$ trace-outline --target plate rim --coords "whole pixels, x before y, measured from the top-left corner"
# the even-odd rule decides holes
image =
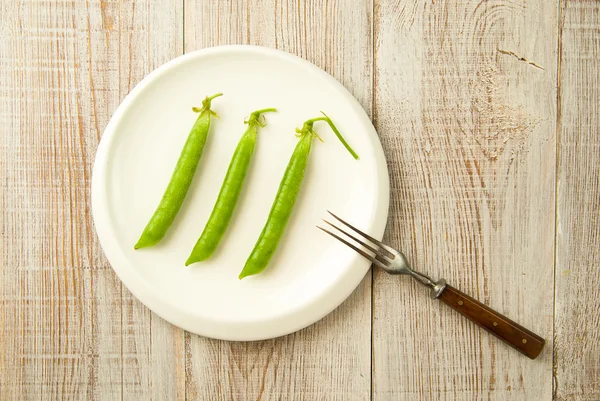
[[[353,275],[348,274],[343,287],[337,286],[335,291],[327,291],[326,303],[316,312],[306,314],[307,307],[302,319],[297,319],[296,323],[284,325],[264,325],[268,328],[260,335],[244,335],[243,330],[231,330],[228,334],[218,325],[231,327],[231,322],[218,322],[202,317],[205,326],[201,330],[189,323],[189,319],[201,319],[174,307],[148,286],[145,280],[137,280],[135,271],[129,267],[124,255],[119,246],[110,246],[112,234],[108,222],[110,213],[102,187],[105,182],[110,145],[114,139],[118,123],[141,91],[154,80],[178,66],[194,59],[229,52],[249,52],[267,56],[283,58],[328,79],[336,90],[361,114],[359,118],[366,121],[377,139],[373,143],[377,154],[376,166],[380,176],[380,205],[374,212],[371,236],[382,239],[386,227],[389,210],[390,181],[385,154],[375,127],[364,109],[347,88],[331,75],[309,61],[282,50],[252,45],[223,45],[196,50],[176,57],[158,67],[145,76],[124,98],[113,113],[103,132],[98,145],[92,170],[91,201],[93,222],[100,245],[110,265],[122,283],[134,296],[154,313],[168,322],[185,330],[205,337],[230,341],[257,341],[275,338],[296,332],[321,320],[344,302],[360,284],[369,270],[371,265]],[[110,247],[112,256],[110,258],[106,249]],[[298,309],[291,312],[298,313]]]

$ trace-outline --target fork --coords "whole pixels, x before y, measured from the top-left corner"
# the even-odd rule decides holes
[[[413,270],[404,254],[361,231],[334,214],[328,211],[335,219],[353,231],[369,241],[371,245],[326,220],[322,220],[327,224],[373,253],[374,256],[356,246],[336,233],[321,227],[317,227],[351,248],[389,274],[396,275],[408,275],[424,286],[429,288],[431,299],[438,299],[478,325],[528,357],[534,360],[540,354],[546,341],[541,337],[448,284],[443,278],[435,281],[426,275]]]

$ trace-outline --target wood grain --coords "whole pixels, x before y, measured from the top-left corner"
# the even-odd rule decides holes
[[[598,246],[600,237],[600,3],[592,1],[564,1],[561,11],[560,31],[561,35],[559,108],[560,114],[559,136],[558,195],[556,254],[556,306],[554,367],[555,381],[555,400],[600,400],[600,300],[598,286],[600,279],[600,250]]]
[[[437,278],[442,277],[494,309],[514,319],[546,338],[552,338],[553,304],[553,271],[557,25],[556,4],[542,0],[525,2],[495,1],[424,2],[379,0],[375,4],[375,122],[387,156],[391,176],[392,194],[387,240],[405,252],[415,267]],[[411,282],[376,271],[373,292],[373,400],[418,399],[454,400],[475,399],[498,399],[551,400],[551,352],[545,352],[533,362],[440,304],[431,302],[422,288]]]
[[[187,399],[257,400],[369,400],[370,393],[370,274],[349,299],[328,317],[313,326],[289,336],[269,341],[249,343],[232,343],[210,340],[193,335],[186,335],[186,370],[188,382],[186,393]],[[357,98],[366,110],[370,112],[372,96],[372,29],[371,25],[372,5],[368,0],[360,2],[345,0],[333,2],[320,0],[306,1],[282,0],[224,1],[185,1],[185,50],[189,51],[200,48],[226,44],[251,44],[279,48],[309,60],[327,71],[343,83]]]
[[[96,146],[109,117],[124,96],[143,75],[159,64],[181,53],[181,7],[166,2],[41,1],[1,1],[0,6],[1,29],[0,64],[0,175],[2,182],[0,205],[2,245],[0,256],[0,353],[3,359],[0,365],[0,400],[49,399],[152,399],[176,398],[178,381],[174,379],[178,353],[166,351],[178,345],[183,351],[182,333],[151,316],[121,285],[103,255],[94,232],[90,211],[89,194],[91,171]]]

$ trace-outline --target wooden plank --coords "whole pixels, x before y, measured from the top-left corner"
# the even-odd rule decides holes
[[[182,335],[149,315],[122,287],[103,255],[93,229],[89,199],[91,171],[96,146],[110,115],[131,86],[155,65],[181,52],[181,5],[132,2],[76,1],[47,2],[29,1],[14,2],[2,1],[0,5],[1,30],[0,35],[0,175],[3,187],[0,203],[1,228],[0,277],[0,353],[3,359],[0,365],[0,400],[55,398],[82,399],[149,399],[153,392],[157,399],[177,398],[177,383],[171,370],[177,363],[177,353],[168,351]]]
[[[370,274],[349,299],[328,317],[314,325],[295,334],[269,341],[249,343],[230,343],[206,339],[193,335],[186,336],[186,371],[188,380],[186,394],[188,399],[267,400],[366,400],[370,398]],[[335,76],[357,97],[368,112],[371,108],[372,90],[372,42],[371,27],[372,5],[370,1],[308,1],[276,0],[230,1],[223,0],[207,2],[186,1],[185,6],[185,51],[223,44],[253,44],[279,48],[306,58]]]
[[[600,400],[600,303],[598,287],[600,280],[599,260],[600,224],[600,80],[599,76],[600,56],[600,3],[593,1],[563,1],[561,12],[560,31],[561,35],[559,109],[559,147],[556,257],[555,324],[555,349],[554,354],[555,400]]]
[[[114,90],[102,93],[94,102],[90,84],[114,75],[117,63],[88,45],[93,34],[109,47],[112,38],[95,18],[101,9],[75,7],[75,3],[44,3],[25,1],[4,3],[2,37],[2,122],[1,149],[3,192],[1,209],[3,234],[1,299],[3,303],[2,336],[10,340],[2,346],[7,362],[2,368],[1,399],[41,399],[42,395],[78,398],[95,395],[102,389],[107,399],[120,399],[120,286],[101,254],[94,236],[87,198],[90,168],[98,137],[95,119],[107,114],[106,110],[116,97]]]
[[[556,2],[537,0],[524,3],[501,0],[489,1],[430,2],[378,0],[375,4],[375,120],[388,160],[393,188],[387,240],[405,252],[416,268],[437,277],[445,277],[448,282],[546,338],[549,344],[538,360],[531,361],[439,303],[428,299],[425,290],[409,280],[375,272],[373,287],[373,400],[420,399],[453,400],[475,399],[551,400],[554,220],[557,12]]]

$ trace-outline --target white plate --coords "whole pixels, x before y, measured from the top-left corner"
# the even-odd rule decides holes
[[[140,82],[121,104],[108,124],[98,148],[93,172],[92,191],[93,216],[97,232],[107,258],[126,287],[151,310],[168,321],[189,331],[208,337],[230,340],[260,340],[285,335],[316,322],[342,303],[358,285],[370,266],[369,262],[316,228],[328,208],[378,238],[383,235],[388,212],[389,184],[386,162],[377,134],[364,110],[345,88],[329,75],[309,62],[281,51],[251,46],[224,46],[200,50],[177,58],[157,69]],[[282,240],[269,266],[263,273],[241,280],[237,277],[265,222],[282,176],[297,141],[293,129],[305,120],[319,115],[320,109],[327,113],[360,156],[360,161],[354,161],[324,122],[314,125],[326,143],[314,141],[302,189]],[[134,251],[133,247],[160,200],[190,129],[197,117],[190,107],[200,105],[204,96],[224,92],[211,105],[221,118],[213,121],[202,159],[187,197],[174,223],[161,243],[153,247]],[[233,151],[245,128],[243,120],[253,110],[275,106],[280,112],[265,114],[268,126],[260,129],[256,148],[244,188],[230,225],[217,251],[209,261],[185,267],[184,263],[210,215]]]

